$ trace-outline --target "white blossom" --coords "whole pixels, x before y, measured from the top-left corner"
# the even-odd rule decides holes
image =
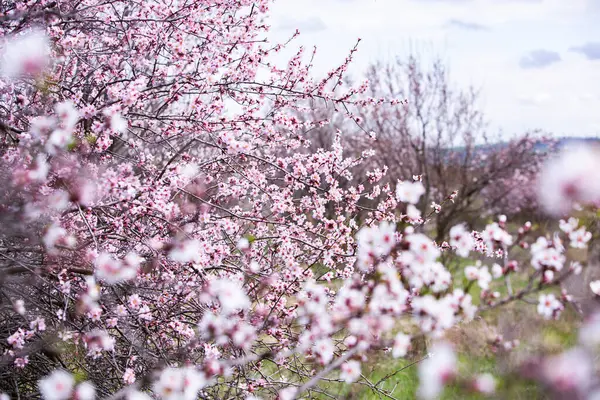
[[[340,366],[341,373],[340,374],[340,379],[347,383],[351,383],[355,381],[360,377],[361,371],[361,367],[360,362],[355,360],[351,360],[346,362]]]
[[[423,399],[432,399],[437,398],[443,389],[444,384],[456,374],[456,357],[453,350],[449,344],[445,343],[436,343],[432,348],[429,357],[419,364],[418,372],[419,380],[418,396]]]
[[[406,355],[410,346],[411,340],[410,336],[403,333],[398,333],[394,338],[392,350],[392,356],[395,358],[407,356]]]
[[[66,400],[70,398],[72,393],[75,381],[73,376],[69,373],[63,370],[55,370],[49,375],[43,378],[38,382],[38,386],[43,399],[46,400]]]
[[[425,189],[422,182],[418,181],[414,182],[402,181],[398,181],[396,189],[396,197],[398,201],[406,203],[414,204],[418,203],[421,196],[425,193]]]

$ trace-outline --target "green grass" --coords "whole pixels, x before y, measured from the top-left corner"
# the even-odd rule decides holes
[[[560,352],[574,345],[577,339],[576,321],[578,317],[574,311],[566,310],[558,321],[546,321],[539,317],[533,305],[515,304],[501,310],[491,310],[481,320],[461,326],[446,336],[455,346],[459,364],[459,377],[466,379],[484,373],[491,373],[496,379],[497,389],[492,399],[546,399],[545,391],[538,383],[520,377],[515,367],[529,354]],[[406,367],[412,361],[404,359],[394,359],[389,355],[382,355],[378,358],[374,358],[362,363],[363,378],[351,385],[337,382],[338,372],[333,372],[320,384],[317,389],[328,394],[312,391],[303,398],[322,399],[390,399],[383,394],[372,390],[366,383],[375,384],[388,375],[394,375],[378,384],[378,388],[397,399],[414,399],[419,385],[416,365]],[[484,326],[496,326],[506,314],[511,315],[507,323],[514,324],[515,338],[519,339],[521,343],[518,348],[504,356],[495,355],[486,344]],[[485,397],[459,385],[449,385],[440,398],[446,400],[481,399]]]
[[[463,324],[447,334],[445,338],[454,344],[459,362],[459,375],[463,380],[474,377],[479,374],[490,373],[495,377],[498,391],[490,398],[499,399],[541,399],[546,398],[543,388],[537,383],[520,377],[516,368],[527,356],[544,353],[556,353],[574,346],[577,340],[577,327],[579,316],[572,310],[568,308],[558,321],[545,321],[537,314],[536,305],[520,301],[511,303],[498,309],[492,309],[482,314],[480,318],[468,324]],[[346,384],[338,381],[339,371],[333,372],[320,382],[316,389],[304,394],[303,398],[320,399],[389,399],[386,394],[397,399],[415,399],[418,387],[417,365],[409,365],[416,359],[393,359],[391,355],[380,352],[378,356],[361,363],[363,378],[352,384]],[[505,356],[499,357],[491,351],[487,342],[491,332],[504,334],[506,340],[519,339],[520,346]],[[465,399],[484,399],[482,395],[474,393],[463,385],[448,385],[440,399],[454,400]],[[468,284],[464,275],[464,266],[475,265],[475,260],[455,258],[447,261],[455,282],[460,282],[459,286],[464,287]],[[511,285],[515,292],[525,287],[528,282],[528,275],[522,272],[510,274]],[[493,280],[490,290],[499,292],[502,299],[509,294],[503,279]],[[471,286],[469,292],[473,298],[473,303],[478,306],[481,290],[475,281]],[[281,376],[294,381],[293,375],[280,370]],[[529,295],[529,300],[536,301],[540,293]],[[370,388],[376,383],[379,392]],[[314,272],[322,272],[318,265]],[[489,260],[483,263],[491,268]],[[268,372],[274,372],[271,365]]]

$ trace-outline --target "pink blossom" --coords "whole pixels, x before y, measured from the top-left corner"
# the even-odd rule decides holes
[[[361,369],[360,362],[355,360],[351,360],[346,362],[340,366],[341,373],[340,374],[340,379],[347,383],[351,383],[355,381],[359,378],[361,373]]]
[[[120,260],[115,259],[108,253],[101,253],[96,259],[94,263],[96,268],[95,272],[98,279],[107,283],[108,284],[115,284],[121,282],[130,280],[136,277],[137,273],[137,268],[133,266],[124,263]]]
[[[420,398],[427,399],[433,399],[438,397],[442,390],[444,385],[456,374],[456,357],[452,348],[448,343],[436,343],[432,348],[428,358],[419,364],[418,372],[419,378],[419,383],[418,394]]]
[[[8,77],[15,78],[23,75],[32,76],[39,76],[49,64],[50,50],[49,41],[44,31],[37,29],[33,29],[17,36],[8,37],[3,47],[0,68],[2,74]]]
[[[583,392],[588,388],[591,383],[593,369],[593,365],[589,357],[589,353],[581,348],[573,348],[573,349],[561,354],[546,359],[543,365],[543,371],[544,379],[552,386],[560,392],[579,391]]]
[[[197,397],[198,391],[202,389],[206,384],[206,378],[204,374],[190,367],[184,368],[167,368],[162,371],[159,378],[153,385],[153,390],[162,400],[193,400]]]
[[[123,373],[123,379],[126,384],[132,384],[134,383],[136,379],[134,370],[130,368],[127,368],[125,371],[124,375]]]
[[[485,373],[477,376],[473,382],[473,386],[475,390],[481,393],[489,395],[494,393],[496,386],[496,382],[493,376],[489,373]]]
[[[551,215],[562,215],[568,213],[576,203],[588,204],[600,200],[600,181],[592,176],[600,168],[600,159],[597,149],[589,146],[577,145],[562,150],[557,156],[546,163],[539,180],[539,198],[542,205]]]
[[[27,356],[23,357],[19,357],[15,359],[14,364],[17,368],[24,368],[29,362],[29,357]]]

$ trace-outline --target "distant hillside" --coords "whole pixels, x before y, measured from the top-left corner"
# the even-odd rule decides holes
[[[564,137],[556,139],[556,144],[557,148],[561,148],[565,146],[577,143],[590,144],[590,145],[595,144],[600,144],[600,138],[594,137]],[[535,147],[535,150],[544,151],[548,149],[548,145],[542,142],[538,142]]]
[[[555,149],[559,149],[566,146],[577,143],[582,143],[591,145],[594,144],[600,145],[600,138],[594,137],[563,137],[559,138],[553,138]],[[508,146],[508,142],[497,142],[499,143],[475,145],[475,152],[478,154],[490,154],[503,148]],[[453,147],[455,148],[450,148],[445,151],[445,156],[456,160],[456,156],[460,159],[465,156],[465,147]],[[550,143],[545,141],[539,140],[533,147],[533,152],[546,152],[550,150]]]

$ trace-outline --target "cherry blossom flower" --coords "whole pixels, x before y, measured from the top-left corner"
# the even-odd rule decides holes
[[[228,314],[237,310],[243,309],[241,310],[247,309],[250,305],[249,299],[239,283],[230,279],[215,279],[210,282],[209,287],[209,292],[213,294],[218,299],[221,306],[221,310],[224,314]]]
[[[317,341],[314,345],[314,350],[318,357],[321,364],[328,364],[332,360],[333,356],[334,346],[331,340],[327,338],[324,338]]]
[[[503,267],[496,263],[495,262],[492,266],[491,270],[493,278],[496,279],[501,277],[504,275],[504,271]]]
[[[418,224],[422,222],[420,210],[412,204],[407,205],[407,211],[406,216],[411,224]]]
[[[466,266],[464,272],[465,272],[465,276],[469,281],[473,281],[478,279],[479,275],[479,269],[475,266]]]
[[[392,350],[392,356],[395,358],[407,356],[406,355],[410,346],[411,340],[410,336],[400,332],[394,338]]]
[[[104,253],[99,254],[94,263],[95,265],[95,273],[98,279],[108,284],[114,284],[130,280],[136,277],[137,273],[137,267],[128,264],[114,258],[108,253],[102,252]]]
[[[25,341],[25,332],[21,328],[7,338],[7,343],[16,349],[20,349],[24,347]]]
[[[474,243],[474,239],[470,233],[468,232],[463,224],[459,224],[461,225],[456,225],[451,228],[449,233],[450,239],[450,245],[456,248],[456,252],[459,256],[464,257],[468,257],[469,253],[473,248]]]
[[[296,397],[297,389],[298,388],[293,387],[289,387],[283,389],[278,393],[277,400],[292,400]]]
[[[169,255],[172,260],[176,262],[184,263],[191,262],[195,262],[199,261],[199,257],[201,253],[201,248],[200,243],[196,240],[189,240],[178,243],[170,252]]]
[[[396,242],[395,235],[395,226],[391,223],[382,223],[376,227],[364,227],[357,233],[356,237],[358,244],[358,255],[359,265],[361,269],[367,269],[370,264],[377,258],[381,257],[389,253]]]
[[[443,389],[444,384],[445,384],[456,375],[456,357],[452,348],[448,343],[436,343],[432,348],[428,358],[419,364],[418,370],[419,380],[418,394],[420,398],[427,399],[432,399],[437,398]]]
[[[246,250],[250,247],[250,243],[248,239],[244,237],[243,237],[239,239],[237,243],[237,248],[240,250]]]
[[[135,382],[136,378],[134,370],[130,368],[127,368],[125,371],[124,375],[123,373],[123,381],[127,384],[132,384]]]
[[[396,197],[398,201],[406,203],[414,204],[418,203],[421,196],[425,193],[425,189],[423,185],[420,181],[411,182],[405,181],[398,181],[396,189]]]
[[[581,393],[586,391],[591,383],[593,369],[593,365],[586,350],[576,347],[564,353],[546,359],[543,364],[543,376],[547,383],[561,392],[571,392],[573,391]]]
[[[137,293],[130,296],[129,296],[128,300],[128,304],[132,309],[136,310],[142,305],[142,301],[139,295]]]
[[[126,132],[128,127],[128,123],[119,112],[108,109],[104,111],[104,115],[108,118],[109,122],[109,126],[112,131],[116,133],[122,134]]]
[[[21,76],[39,76],[49,64],[50,52],[50,46],[49,41],[45,33],[40,29],[33,29],[19,35],[7,38],[3,46],[0,64],[0,70],[5,77],[14,78]]]
[[[47,177],[50,170],[50,166],[46,159],[46,155],[40,153],[36,156],[34,165],[29,171],[28,175],[30,180],[37,181],[41,181],[41,182],[45,181]]]
[[[94,400],[96,397],[96,390],[93,384],[86,381],[81,383],[76,387],[75,392],[75,400]]]
[[[597,149],[590,146],[580,145],[574,145],[564,149],[554,158],[547,162],[539,178],[539,198],[542,205],[548,213],[555,215],[562,215],[568,213],[577,202],[585,204],[594,202],[600,199],[600,181],[593,178],[594,171],[598,171],[600,164],[600,159]]]
[[[539,298],[538,308],[537,306],[538,313],[547,319],[551,319],[557,316],[560,311],[564,308],[562,303],[552,294],[542,294]]]
[[[63,228],[55,224],[51,224],[48,228],[44,236],[43,235],[42,241],[46,247],[49,252],[54,253],[57,245],[62,245],[68,247],[73,247],[75,244],[75,237],[68,235],[68,232]]]
[[[15,359],[14,364],[17,368],[24,368],[29,362],[29,357],[27,356],[23,357],[19,357]]]
[[[75,380],[71,374],[63,370],[55,370],[49,375],[39,381],[38,386],[41,394],[44,400],[66,400],[70,398],[74,388]]]
[[[340,366],[341,373],[340,374],[340,379],[347,383],[351,383],[355,381],[360,377],[361,371],[361,367],[360,362],[355,360],[351,360],[346,362]]]
[[[38,317],[30,323],[30,328],[41,332],[46,330],[46,326],[45,319],[40,317]]]
[[[158,395],[160,399],[167,400],[193,400],[197,398],[198,393],[206,384],[206,378],[203,372],[199,372],[195,369],[190,367],[184,368],[167,368],[162,371],[159,378],[153,385],[153,391]]]
[[[486,228],[481,233],[481,237],[485,244],[489,253],[490,252],[498,247],[502,248],[506,246],[510,246],[512,244],[513,240],[512,236],[507,232],[496,222],[486,225]]]
[[[465,269],[465,276],[467,280],[472,281],[477,280],[478,285],[484,290],[486,290],[489,288],[489,284],[492,280],[492,275],[491,275],[487,266],[475,267],[477,266],[466,266]]]
[[[101,356],[103,351],[110,351],[114,350],[115,340],[107,331],[96,329],[84,335],[84,343],[88,350],[88,355],[95,359]]]
[[[564,256],[562,247],[555,241],[552,242],[543,237],[539,237],[535,243],[531,246],[530,250],[532,255],[531,262],[532,266],[536,269],[539,269],[543,267],[547,267],[559,271],[563,268],[566,257]]]
[[[485,373],[477,376],[473,382],[473,386],[475,390],[481,393],[489,395],[494,393],[496,386],[496,382],[493,376],[489,373]]]
[[[583,226],[569,233],[570,246],[574,248],[578,248],[582,249],[587,247],[587,243],[589,242],[592,237],[592,233],[585,230],[587,229]]]
[[[23,300],[21,299],[17,299],[14,304],[14,308],[17,313],[21,315],[24,315],[26,311],[25,304]]]
[[[559,222],[559,226],[562,231],[568,234],[572,232],[577,228],[579,224],[579,220],[577,218],[571,217],[567,220],[561,219]]]
[[[595,295],[600,296],[600,280],[598,280],[590,282],[589,286],[591,290]]]
[[[144,304],[139,308],[138,313],[138,317],[143,320],[147,321],[151,321],[153,318],[152,313],[148,305]]]

